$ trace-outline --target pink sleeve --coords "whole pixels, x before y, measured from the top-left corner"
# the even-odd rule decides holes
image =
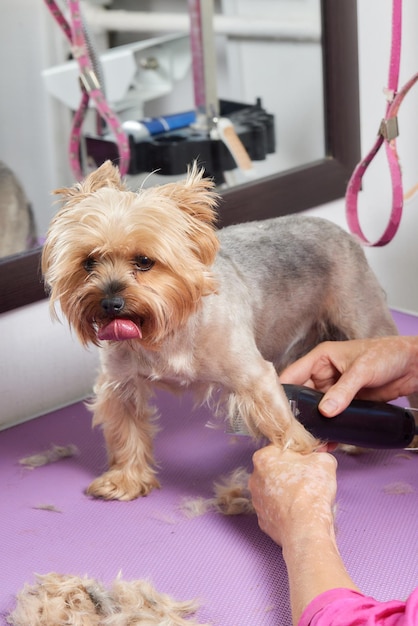
[[[417,587],[405,602],[396,600],[385,602],[380,602],[370,597],[365,596],[358,592],[347,589],[335,589],[327,591],[315,598],[306,608],[301,617],[298,626],[364,626],[368,625],[381,626],[418,626],[418,589]]]

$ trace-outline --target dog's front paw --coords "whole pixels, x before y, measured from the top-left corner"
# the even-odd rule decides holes
[[[149,470],[138,475],[134,475],[132,471],[128,471],[119,469],[111,469],[93,481],[87,489],[86,493],[95,497],[110,500],[114,499],[119,500],[126,501],[134,499],[140,496],[146,496],[152,489],[161,487],[157,479],[156,479],[152,470]]]

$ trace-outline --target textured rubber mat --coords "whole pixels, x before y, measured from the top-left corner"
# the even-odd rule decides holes
[[[163,428],[156,438],[155,453],[159,463],[162,489],[134,502],[107,502],[89,499],[84,493],[85,486],[107,466],[102,434],[99,429],[92,430],[89,412],[80,403],[0,433],[0,480],[1,484],[0,547],[0,623],[5,624],[5,616],[14,604],[14,596],[26,582],[33,582],[34,573],[56,572],[94,577],[108,584],[121,572],[125,580],[147,578],[161,591],[171,594],[178,600],[198,598],[202,606],[197,615],[199,621],[226,626],[291,626],[286,572],[280,550],[258,528],[255,516],[226,517],[213,512],[189,520],[180,508],[184,497],[211,497],[213,481],[242,465],[250,469],[253,446],[246,438],[232,439],[220,430],[209,429],[204,425],[211,416],[207,410],[193,411],[190,399],[160,394],[157,399]],[[398,451],[377,451],[350,458],[338,451],[338,543],[350,573],[365,592],[380,599],[405,598],[418,583],[418,453]],[[52,445],[77,445],[80,454],[42,467],[27,469],[19,465],[19,459],[48,448]],[[403,334],[418,334],[418,320],[410,316],[396,314],[395,318]]]

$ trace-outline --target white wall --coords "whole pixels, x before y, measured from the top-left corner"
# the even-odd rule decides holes
[[[361,135],[362,155],[366,154],[373,145],[386,105],[383,89],[387,84],[390,50],[392,0],[370,0],[358,3],[360,94]],[[403,217],[399,230],[394,240],[385,247],[366,249],[366,253],[373,268],[387,292],[389,303],[392,307],[409,312],[418,313],[418,286],[415,279],[418,266],[418,247],[416,242],[418,230],[418,194],[405,203]],[[391,185],[383,147],[363,178],[364,190],[359,199],[360,218],[365,233],[371,241],[375,241],[386,227],[391,205]],[[399,117],[400,135],[397,142],[402,168],[405,193],[418,183],[418,85],[409,92],[401,107]],[[418,39],[415,34],[415,26],[418,22],[418,3],[414,0],[404,0],[403,33],[400,87],[418,70]],[[315,208],[311,213],[329,218],[346,228],[344,200],[340,200],[324,207]]]
[[[0,425],[13,424],[78,399],[89,392],[94,378],[97,362],[96,351],[87,352],[80,348],[66,327],[51,322],[46,302],[40,302],[0,316]],[[391,0],[370,0],[358,3],[359,23],[361,113],[361,131],[363,152],[367,151],[374,140],[385,106],[382,88],[386,83],[389,49]],[[416,237],[418,230],[418,198],[414,197],[405,207],[403,221],[395,240],[386,247],[367,251],[371,263],[388,293],[389,305],[399,309],[418,313],[418,290],[415,279],[418,256]],[[381,158],[365,178],[365,193],[360,206],[366,232],[372,239],[382,232],[390,203],[388,176],[385,164]],[[406,190],[418,183],[418,137],[417,94],[411,93],[401,110],[399,149],[401,154]],[[418,22],[418,5],[415,0],[404,0],[404,39],[401,84],[418,69],[418,40],[415,36],[415,26]],[[311,213],[327,217],[345,227],[344,202],[340,200],[331,204],[313,209]],[[39,158],[33,161],[40,167]],[[25,0],[29,8],[31,0]],[[2,3],[2,16],[5,9]]]
[[[97,372],[97,349],[84,350],[70,332],[67,325],[56,322],[52,322],[47,301],[41,301],[31,305],[0,315],[0,428],[12,425],[69,404],[89,395]]]

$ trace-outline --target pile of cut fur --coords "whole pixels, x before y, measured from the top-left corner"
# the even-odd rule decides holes
[[[214,497],[207,499],[201,497],[195,498],[185,498],[182,503],[182,511],[189,517],[194,517],[202,515],[208,512],[213,511],[226,515],[232,515],[251,514],[255,512],[251,498],[251,494],[248,487],[249,473],[244,467],[239,467],[228,475],[215,482],[213,487]]]
[[[169,595],[157,592],[147,580],[124,581],[119,577],[113,582],[110,589],[106,589],[101,583],[94,579],[54,573],[43,575],[36,575],[36,585],[26,584],[17,597],[17,607],[7,618],[7,622],[13,626],[199,626],[198,621],[183,619],[194,614],[199,606],[195,601],[176,602]]]

